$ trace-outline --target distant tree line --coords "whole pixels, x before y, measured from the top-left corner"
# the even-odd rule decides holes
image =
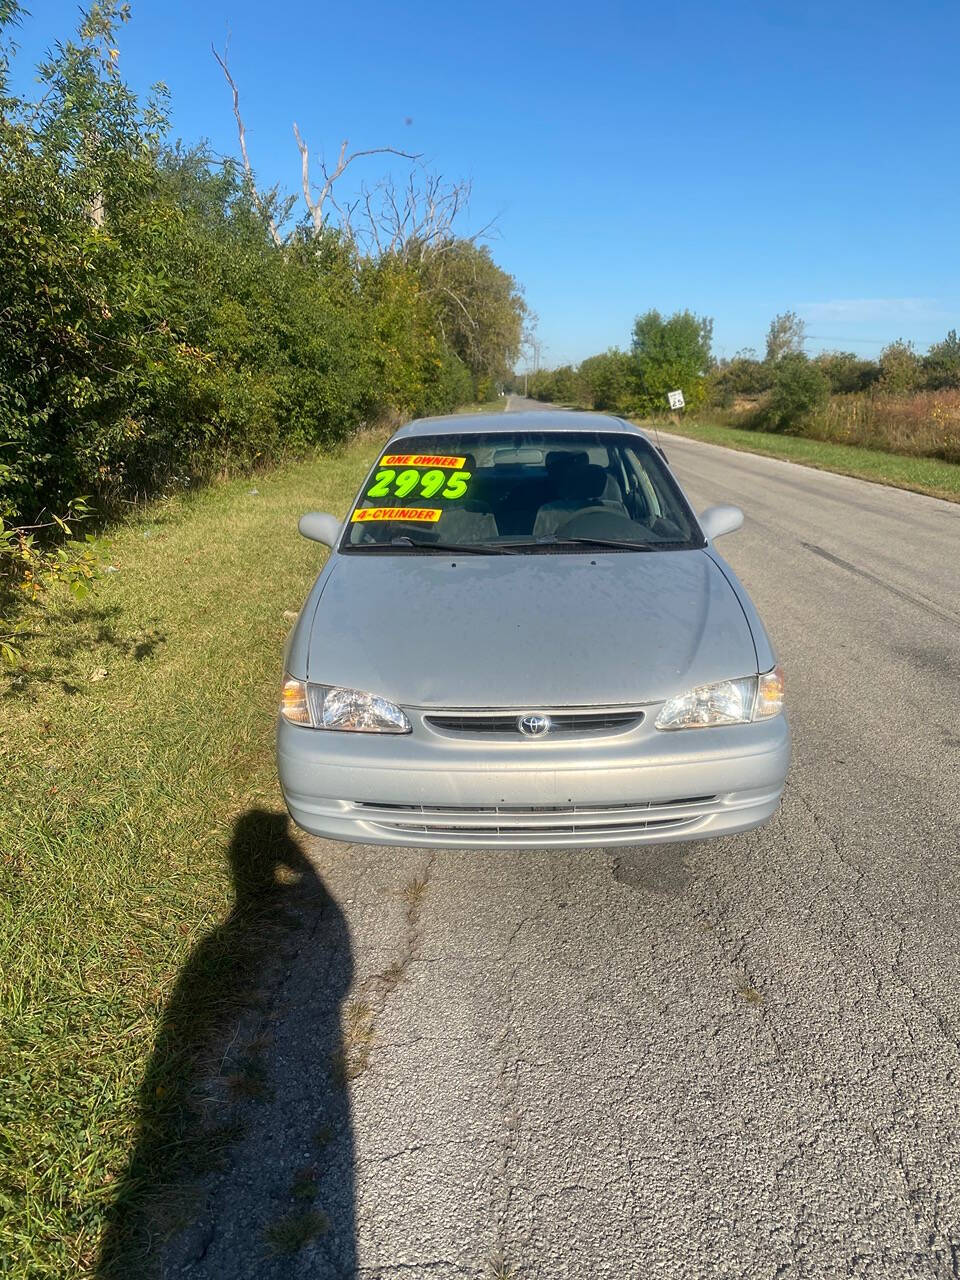
[[[807,356],[803,321],[792,311],[776,316],[770,324],[763,358],[750,349],[727,359],[715,359],[711,352],[712,320],[684,310],[667,317],[652,309],[636,319],[629,350],[615,348],[571,366],[540,370],[527,378],[528,393],[538,399],[641,418],[668,413],[667,391],[682,389],[688,410],[707,412],[755,429],[809,434],[960,461],[960,339],[955,329],[923,354],[902,339],[888,344],[874,361],[842,350]]]

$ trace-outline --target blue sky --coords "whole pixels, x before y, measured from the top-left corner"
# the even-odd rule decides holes
[[[545,363],[575,361],[611,345],[628,345],[633,316],[644,310],[688,308],[715,317],[714,351],[729,356],[745,345],[762,349],[768,321],[778,311],[797,309],[807,319],[808,349],[841,348],[876,354],[884,343],[901,336],[923,348],[960,324],[960,135],[957,122],[960,7],[955,0],[785,3],[680,0],[676,3],[509,4],[385,3],[266,5],[249,0],[133,0],[133,18],[120,37],[122,72],[138,89],[163,78],[172,90],[175,132],[190,141],[206,135],[221,152],[237,150],[227,90],[208,48],[230,34],[230,62],[240,87],[252,158],[265,184],[298,188],[298,158],[290,126],[296,119],[313,152],[334,156],[342,137],[357,147],[389,145],[420,152],[443,174],[474,182],[470,225],[498,216],[494,257],[520,280],[539,323]],[[30,64],[75,25],[76,5],[62,0],[36,0],[20,31],[22,87]],[[369,180],[381,172],[376,157],[362,171]]]

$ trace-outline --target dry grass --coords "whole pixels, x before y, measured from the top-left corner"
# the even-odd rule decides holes
[[[375,1011],[372,1005],[361,997],[348,1002],[344,1010],[341,1044],[332,1061],[332,1076],[337,1083],[344,1084],[356,1079],[367,1069],[375,1040]]]
[[[885,393],[877,390],[832,396],[824,410],[806,425],[801,433],[804,438],[863,448],[916,458],[929,458],[960,464],[960,390],[943,389],[902,394]],[[731,428],[764,431],[766,423],[766,397],[738,399],[730,410],[710,410],[710,418]]]
[[[486,1280],[517,1280],[519,1270],[513,1265],[506,1261],[502,1253],[498,1252],[487,1260],[486,1269]]]
[[[426,894],[428,880],[426,876],[412,878],[401,890],[401,897],[406,906],[406,916],[408,924],[412,926],[419,922],[422,904]]]
[[[815,422],[807,433],[810,437],[884,450],[903,455],[935,458],[960,464],[960,390],[941,390],[934,392],[920,392],[908,395],[859,394],[832,397],[821,420]]]

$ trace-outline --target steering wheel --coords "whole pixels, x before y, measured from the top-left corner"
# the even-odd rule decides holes
[[[637,523],[624,514],[608,508],[595,506],[586,506],[574,512],[555,530],[555,536],[559,538],[567,537],[632,538],[637,537]]]

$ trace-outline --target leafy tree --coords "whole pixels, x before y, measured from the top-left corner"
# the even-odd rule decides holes
[[[508,374],[519,352],[526,308],[516,280],[494,262],[488,248],[463,239],[454,239],[428,247],[416,268],[422,287],[432,304],[443,341],[477,379],[498,380]]]
[[[943,341],[932,345],[923,360],[924,383],[931,389],[950,388],[960,388],[960,341],[956,329],[951,329]]]
[[[598,410],[612,412],[627,412],[636,396],[634,367],[631,355],[616,348],[591,357],[582,362],[578,370],[581,395],[587,406]]]
[[[829,400],[830,386],[827,376],[817,365],[801,353],[793,352],[783,356],[777,363],[775,377],[765,415],[768,426],[774,431],[798,432],[810,424],[817,414],[825,408]]]
[[[757,359],[756,354],[751,348],[737,353],[731,360],[718,363],[710,373],[708,393],[712,403],[730,408],[738,397],[756,398],[772,387],[773,371],[770,365]]]
[[[711,366],[712,319],[698,316],[687,310],[665,317],[654,309],[636,318],[633,331],[632,356],[637,387],[638,407],[642,412],[653,413],[666,410],[668,391],[682,389],[687,404],[692,407],[702,404],[706,397],[706,375]]]
[[[880,374],[879,385],[881,390],[888,393],[908,393],[917,389],[921,380],[921,363],[912,343],[899,339],[884,348],[880,356]]]
[[[827,377],[832,394],[847,394],[865,391],[880,378],[880,366],[874,361],[864,360],[849,352],[825,352],[815,357],[815,363]]]
[[[788,311],[774,317],[769,326],[766,344],[766,361],[771,364],[776,364],[787,355],[803,353],[805,337],[805,323],[796,312]]]

